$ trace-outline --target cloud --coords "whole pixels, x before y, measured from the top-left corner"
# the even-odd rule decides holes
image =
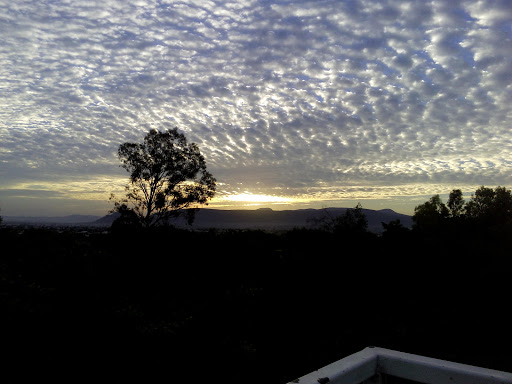
[[[508,2],[452,1],[300,1],[117,1],[78,2],[29,0],[6,4],[0,25],[0,158],[5,188],[12,188],[21,181],[80,180],[88,191],[87,182],[110,175],[115,179],[122,176],[116,157],[117,146],[126,141],[140,141],[147,129],[179,126],[190,140],[198,143],[213,174],[221,181],[227,194],[238,190],[240,181],[254,193],[269,194],[276,188],[298,196],[312,192],[332,197],[345,187],[374,184],[382,188],[424,184],[433,189],[441,183],[504,184],[510,181],[511,132],[512,36],[510,28],[512,10]]]
[[[50,198],[61,197],[63,193],[56,191],[41,189],[7,189],[3,190],[0,190],[0,198],[9,198],[16,197],[29,198],[33,197],[42,198]]]

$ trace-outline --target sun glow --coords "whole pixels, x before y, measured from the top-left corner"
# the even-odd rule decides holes
[[[262,194],[240,193],[242,194],[231,195],[225,196],[223,199],[232,202],[256,203],[289,203],[293,201],[293,199],[279,196],[266,195]]]

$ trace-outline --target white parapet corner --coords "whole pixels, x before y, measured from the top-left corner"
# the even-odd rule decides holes
[[[375,383],[386,382],[392,383],[392,380],[383,379],[387,377],[396,377],[426,384],[512,384],[512,373],[505,372],[463,364],[401,352],[375,347],[368,347],[361,351],[346,357],[295,380],[290,383],[309,384],[360,384],[368,380]]]

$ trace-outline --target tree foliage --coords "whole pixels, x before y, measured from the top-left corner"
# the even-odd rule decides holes
[[[391,221],[387,223],[382,222],[383,231],[382,236],[385,238],[403,238],[409,234],[410,230],[401,223],[399,218]]]
[[[345,213],[335,217],[331,216],[327,210],[324,211],[324,216],[317,220],[317,224],[323,229],[329,232],[339,234],[359,234],[366,233],[368,228],[368,221],[359,202],[354,209],[347,209]]]
[[[459,189],[454,189],[449,195],[448,204],[447,202],[450,217],[454,218],[461,217],[464,213],[464,204],[465,204],[462,191]]]
[[[131,224],[136,217],[140,226],[149,227],[168,223],[169,219],[185,214],[190,224],[193,220],[197,206],[204,205],[214,196],[216,187],[216,179],[207,171],[205,160],[198,147],[195,143],[187,143],[186,137],[175,128],[162,132],[153,129],[144,138],[142,143],[128,143],[121,144],[118,150],[118,155],[122,163],[122,167],[128,171],[130,175],[129,183],[125,186],[126,194],[125,198],[118,200],[112,195],[115,206],[113,210],[121,214],[121,220]]]
[[[434,195],[426,202],[416,207],[415,208],[413,218],[414,226],[416,229],[423,230],[434,228],[438,228],[449,215],[449,211],[445,204],[442,201],[439,195]]]
[[[481,222],[489,226],[492,226],[508,224],[512,222],[512,192],[504,187],[499,186],[494,189],[481,186],[471,197],[465,208],[467,217],[472,220]]]
[[[449,195],[447,206],[443,203],[438,195],[433,196],[426,202],[416,207],[413,218],[415,228],[421,230],[428,230],[441,229],[445,224],[452,223],[460,224],[469,223],[480,228],[490,228],[499,226],[503,227],[512,224],[512,192],[506,188],[499,186],[494,189],[482,186],[475,191],[467,203],[464,201],[461,189],[453,189]]]

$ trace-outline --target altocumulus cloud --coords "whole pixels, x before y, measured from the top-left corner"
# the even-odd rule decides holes
[[[510,1],[341,1],[329,0],[301,1],[108,0],[94,1],[20,0],[0,3],[0,172],[4,204],[21,190],[35,184],[53,198],[107,199],[110,191],[119,187],[126,175],[117,167],[116,150],[120,142],[140,140],[148,129],[181,128],[190,140],[198,143],[219,183],[221,197],[244,192],[314,200],[350,198],[385,198],[445,192],[454,186],[472,190],[479,185],[508,185],[512,175],[512,111],[512,6]]]

